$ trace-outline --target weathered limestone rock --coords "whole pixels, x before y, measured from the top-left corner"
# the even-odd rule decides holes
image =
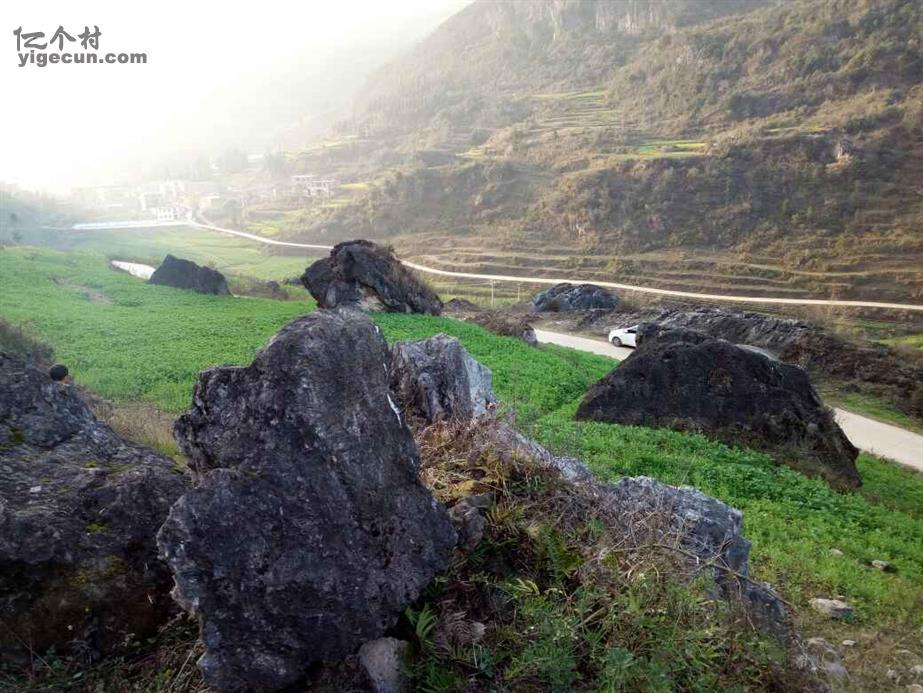
[[[410,272],[394,255],[390,249],[365,240],[357,240],[339,244],[332,249],[329,257],[318,261],[306,269],[301,278],[302,283],[317,301],[320,308],[334,308],[341,305],[349,305],[369,309],[378,309],[390,312],[416,313],[439,315],[442,311],[442,304],[435,292]]]
[[[175,575],[174,599],[199,618],[206,651],[199,664],[209,685],[220,690],[277,689],[294,683],[313,661],[341,659],[369,640],[379,637],[437,573],[444,569],[457,539],[446,512],[419,482],[417,447],[388,390],[388,345],[369,319],[356,310],[318,311],[285,325],[247,367],[219,367],[201,373],[191,408],[176,423],[176,437],[202,481],[175,504],[157,539],[162,554]]]
[[[815,637],[810,639],[804,644],[808,662],[802,662],[803,668],[808,668],[819,673],[838,689],[849,680],[849,675],[844,665],[836,648],[824,638]]]
[[[841,619],[850,616],[853,612],[853,608],[843,601],[839,599],[812,598],[809,603],[811,607],[817,612],[834,619]]]
[[[618,300],[616,296],[606,289],[592,284],[583,284],[575,285],[568,283],[561,283],[536,295],[532,301],[534,309],[539,312],[567,312],[591,310],[612,311],[618,306]]]
[[[489,369],[473,359],[456,338],[441,334],[424,340],[394,343],[391,350],[390,377],[391,388],[398,403],[409,418],[430,423],[440,420],[469,419],[485,415],[497,403],[492,388],[492,375]]]
[[[367,676],[372,689],[376,693],[403,693],[409,690],[409,683],[402,669],[404,657],[408,648],[408,643],[391,637],[384,637],[365,643],[359,650],[359,661]]]
[[[175,257],[168,254],[160,265],[150,277],[149,283],[190,290],[206,294],[230,295],[230,291],[225,278],[220,272],[211,268],[200,266],[191,261]]]
[[[648,518],[654,513],[664,513],[668,521],[661,531],[666,535],[678,538],[683,548],[697,557],[704,565],[713,567],[716,582],[727,597],[741,597],[757,624],[778,636],[785,637],[789,630],[784,604],[770,585],[749,580],[749,556],[751,544],[741,533],[743,513],[736,509],[691,487],[673,487],[648,477],[625,477],[614,484],[600,485],[599,492],[602,501],[627,513],[629,523],[633,514]]]
[[[640,348],[590,389],[577,411],[576,419],[697,431],[733,445],[751,446],[766,451],[779,461],[810,475],[819,476],[838,487],[854,488],[862,484],[854,463],[859,451],[851,444],[817,394],[802,368],[773,360],[764,355],[690,330],[643,329]]]
[[[172,461],[152,451],[124,440],[95,418],[73,386],[53,381],[44,370],[0,352],[0,620],[0,657],[28,661],[31,649],[41,654],[53,645],[60,651],[76,643],[92,657],[118,648],[130,634],[142,637],[152,633],[171,612],[169,570],[157,559],[155,536],[171,505],[189,485]]]

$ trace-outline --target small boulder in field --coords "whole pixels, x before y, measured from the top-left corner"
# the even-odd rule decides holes
[[[814,598],[810,600],[810,606],[817,612],[834,619],[843,619],[853,614],[853,608],[843,601],[839,599]]]
[[[177,421],[175,436],[202,480],[174,505],[158,536],[159,547],[175,578],[174,599],[199,618],[205,653],[199,663],[208,685],[219,690],[275,690],[293,684],[313,662],[338,659],[353,653],[361,644],[382,635],[438,572],[444,570],[457,539],[447,512],[418,480],[419,452],[389,390],[388,347],[378,328],[358,310],[317,311],[284,326],[247,367],[218,367],[201,373],[190,409]]]
[[[338,244],[331,251],[329,257],[319,260],[306,269],[301,278],[303,284],[316,300],[320,308],[333,308],[343,305],[350,305],[365,309],[392,312],[440,315],[443,307],[438,295],[404,266],[389,248],[364,240],[356,240]]]
[[[536,295],[532,301],[534,309],[539,312],[568,312],[593,310],[608,311],[616,310],[618,303],[618,299],[613,293],[599,286],[591,284],[579,284],[561,283]]]
[[[626,361],[590,388],[577,410],[576,419],[700,432],[733,445],[754,447],[770,454],[777,460],[809,475],[822,477],[834,486],[852,489],[862,484],[854,462],[858,453],[821,401],[803,369],[768,358],[764,355],[693,331],[660,330],[652,332],[642,328],[640,346]]]
[[[517,338],[529,345],[534,347],[539,344],[533,327],[524,316],[509,314],[497,311],[479,313],[468,320],[498,335]]]
[[[175,257],[168,254],[160,265],[151,276],[149,280],[151,284],[161,285],[190,290],[204,294],[231,295],[225,277],[215,269],[201,266],[191,261]]]
[[[139,638],[152,634],[174,609],[168,594],[171,582],[168,568],[157,559],[155,536],[170,507],[189,485],[168,458],[122,439],[95,418],[74,387],[53,380],[42,370],[0,351],[0,620],[0,659],[29,662],[34,652],[43,653],[53,645],[59,652],[78,645],[83,653],[95,656],[118,649],[132,635]]]
[[[490,370],[475,360],[456,338],[441,334],[424,340],[394,343],[391,353],[390,376],[391,387],[399,405],[410,419],[433,423],[439,420],[467,420],[484,415],[495,405],[496,399],[492,390],[492,375]]]

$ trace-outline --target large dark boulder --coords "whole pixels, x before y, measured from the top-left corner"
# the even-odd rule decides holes
[[[229,295],[230,291],[224,276],[218,271],[208,267],[200,266],[191,261],[175,257],[168,254],[149,279],[149,283],[190,290],[206,294]]]
[[[892,348],[870,342],[851,341],[810,322],[773,316],[755,312],[702,307],[698,308],[667,308],[654,315],[649,315],[644,318],[663,327],[691,329],[735,343],[756,346],[770,351],[783,361],[800,365],[814,375],[820,375],[840,381],[866,383],[882,395],[890,398],[898,408],[912,415],[923,416],[923,407],[913,407],[911,400],[923,381],[923,358],[906,353],[898,353]]]
[[[362,643],[381,636],[438,572],[445,568],[456,539],[447,512],[418,481],[418,452],[412,436],[389,391],[388,348],[377,327],[359,310],[318,311],[285,325],[247,367],[219,367],[201,373],[191,408],[177,421],[175,436],[200,477],[199,485],[176,502],[159,535],[159,546],[175,577],[174,599],[199,618],[205,653],[199,663],[208,684],[218,690],[274,690],[294,683],[313,661],[338,659],[355,651]]]
[[[365,240],[357,240],[338,244],[332,249],[329,257],[318,261],[306,269],[301,279],[303,284],[316,300],[320,308],[334,308],[341,305],[352,305],[367,309],[383,310],[389,312],[415,313],[438,315],[442,313],[442,304],[437,294],[420,280],[398,260],[390,249]]]
[[[0,621],[0,657],[28,662],[33,652],[43,652],[53,646],[59,651],[73,648],[92,656],[114,650],[132,635],[140,638],[153,633],[171,611],[169,570],[158,560],[154,537],[172,505],[189,485],[170,459],[122,439],[94,417],[73,386],[52,381],[44,368],[40,369],[0,351]]]
[[[467,420],[487,414],[497,404],[492,388],[492,375],[490,370],[475,360],[456,338],[441,334],[428,339],[410,342],[397,342],[392,346],[390,370],[391,387],[397,401],[409,419],[429,424],[437,421]]]
[[[567,312],[592,310],[605,311],[614,310],[618,305],[618,298],[608,290],[593,284],[579,284],[561,283],[536,295],[532,301],[534,309],[539,312]]]
[[[576,419],[697,431],[731,444],[753,447],[770,453],[775,459],[809,475],[820,476],[837,487],[856,488],[861,482],[854,463],[858,453],[821,401],[802,368],[694,331],[643,330],[640,348],[590,389],[578,408]]]

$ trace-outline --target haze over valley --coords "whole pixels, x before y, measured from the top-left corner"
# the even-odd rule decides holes
[[[923,3],[918,0],[348,0],[291,4],[55,2],[16,7],[1,60],[0,159],[0,690],[189,693],[236,691],[908,691],[923,691]]]

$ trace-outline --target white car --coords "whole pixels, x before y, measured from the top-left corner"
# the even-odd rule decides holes
[[[638,345],[636,341],[637,337],[638,324],[627,328],[615,328],[610,331],[608,337],[609,342],[614,346],[622,346],[635,348]]]

